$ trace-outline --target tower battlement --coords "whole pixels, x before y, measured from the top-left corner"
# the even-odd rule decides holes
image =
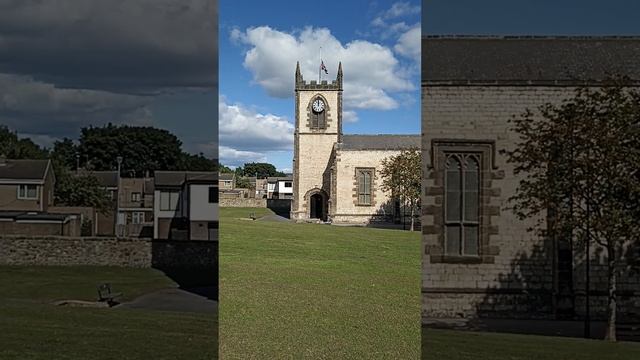
[[[295,87],[295,91],[302,90],[334,90],[343,91],[343,79],[342,66],[340,62],[339,64],[336,79],[331,81],[323,80],[319,82],[315,80],[305,81],[300,70],[299,61],[296,66]]]

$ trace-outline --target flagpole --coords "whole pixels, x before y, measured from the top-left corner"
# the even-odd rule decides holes
[[[319,67],[319,78],[318,83],[321,83],[321,74],[322,68],[321,70],[321,66],[320,64]],[[321,63],[322,65],[322,46],[320,46],[320,55]]]

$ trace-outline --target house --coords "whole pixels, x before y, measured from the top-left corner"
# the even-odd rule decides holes
[[[271,199],[293,199],[293,176],[286,176],[284,177],[268,177],[267,180],[268,185],[267,190],[267,197]]]
[[[94,225],[95,231],[95,235],[100,236],[115,236],[116,232],[116,227],[115,223],[116,217],[118,182],[118,175],[117,171],[95,171],[81,170],[76,172],[76,176],[91,175],[96,177],[99,183],[109,194],[112,201],[112,205],[109,212],[105,213],[98,212],[96,215],[96,220]]]
[[[259,199],[267,198],[268,194],[268,183],[267,179],[256,179],[255,184],[255,197]]]
[[[50,160],[17,160],[0,157],[0,234],[29,235],[58,235],[62,236],[69,235],[74,236],[80,234],[81,217],[77,214],[57,214],[49,211],[53,205],[54,197],[55,176]]]
[[[219,182],[217,173],[213,172],[163,171],[156,171],[154,177],[154,227],[153,234],[155,239],[188,240],[217,240],[218,216],[218,188]]]
[[[231,190],[235,188],[235,173],[220,173],[219,176],[219,184],[218,186],[220,191]]]
[[[153,237],[153,231],[154,209],[153,207],[154,195],[154,182],[153,178],[147,177],[142,178],[120,178],[120,185],[117,193],[119,194],[117,206],[118,217],[117,234],[122,237]]]

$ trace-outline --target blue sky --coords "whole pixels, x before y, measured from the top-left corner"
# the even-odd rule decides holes
[[[455,0],[451,1],[439,0],[424,0],[423,5],[423,16],[422,29],[424,34],[492,35],[640,35],[640,23],[637,18],[640,13],[640,2],[631,0],[481,0]]]
[[[343,63],[345,82],[344,132],[369,134],[384,133],[408,134],[420,132],[419,87],[420,1],[391,1],[253,2],[249,5],[244,2],[224,0],[219,2],[220,26],[219,38],[220,132],[220,159],[224,165],[239,166],[250,161],[266,161],[274,164],[278,169],[290,171],[292,159],[294,112],[293,84],[296,60],[300,61],[305,79],[317,79],[321,45],[323,59],[330,73],[324,79],[335,79],[338,61]]]

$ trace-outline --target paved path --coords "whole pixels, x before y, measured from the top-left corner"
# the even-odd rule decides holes
[[[262,221],[281,222],[291,222],[291,220],[285,217],[278,215],[274,214],[270,214],[259,218],[255,221]]]
[[[131,301],[115,306],[121,308],[144,309],[168,311],[207,313],[217,313],[218,305],[217,301],[213,300],[206,296],[208,292],[211,293],[210,289],[204,288],[194,289],[191,291],[175,288],[170,288],[143,295]]]

